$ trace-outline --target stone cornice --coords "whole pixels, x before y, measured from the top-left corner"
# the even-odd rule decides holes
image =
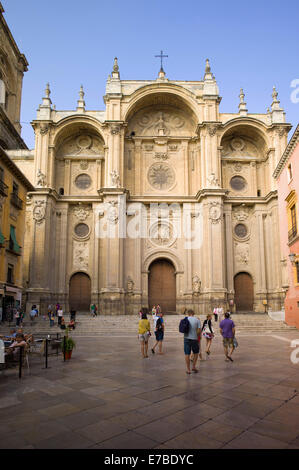
[[[12,138],[14,138],[21,149],[28,149],[27,145],[26,144],[23,140],[22,138],[7,116],[6,113],[2,107],[1,105],[0,108],[0,121],[6,129]]]
[[[273,174],[273,178],[278,178],[283,170],[288,160],[292,154],[299,141],[299,124],[298,124],[282,156]]]
[[[10,43],[14,51],[19,62],[22,62],[23,66],[23,70],[26,71],[28,70],[28,62],[24,54],[21,53],[13,37],[9,28],[3,15],[4,11],[5,11],[1,3],[0,4],[0,19],[7,37],[8,37]]]

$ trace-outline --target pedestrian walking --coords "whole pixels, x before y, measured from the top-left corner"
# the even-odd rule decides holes
[[[209,357],[210,353],[210,350],[212,342],[213,339],[215,335],[212,327],[212,323],[211,318],[212,320],[212,315],[210,314],[208,314],[206,320],[204,320],[202,331],[204,333],[202,333],[206,340],[206,353]]]
[[[218,308],[216,307],[214,307],[213,311],[215,322],[219,321],[218,320]]]
[[[188,330],[184,332],[184,349],[186,368],[186,372],[189,376],[191,373],[190,360],[191,350],[193,353],[193,362],[192,371],[197,374],[198,370],[196,367],[199,353],[198,333],[199,334],[201,330],[201,323],[199,319],[194,317],[194,311],[190,309],[186,311],[187,315],[186,318],[189,324]]]
[[[58,322],[58,326],[62,325],[61,324],[61,321],[63,317],[63,311],[61,307],[60,307],[58,311],[57,310]]]
[[[147,314],[144,309],[141,310],[143,310],[142,314],[142,318],[139,320],[138,329],[138,336],[140,343],[141,350],[141,354],[143,358],[148,358],[148,344],[149,338],[151,334],[150,329],[150,323],[148,319],[147,318]]]
[[[71,309],[70,312],[70,321],[74,320],[75,322],[76,316],[76,311],[75,309]]]
[[[152,308],[151,314],[152,312],[152,317],[154,320],[154,318],[157,314],[156,307],[155,304]]]
[[[162,351],[162,345],[164,337],[164,321],[162,317],[162,313],[160,312],[159,314],[154,317],[154,326],[155,332],[156,342],[152,349],[151,350],[154,355],[155,353],[155,349],[158,345],[158,354],[160,355],[164,354]]]
[[[220,332],[223,338],[224,353],[225,353],[227,363],[229,361],[233,362],[233,360],[231,356],[234,350],[235,327],[234,323],[230,318],[229,312],[227,312],[226,311],[224,320],[221,321],[219,327],[220,325]]]
[[[223,308],[219,305],[217,309],[217,311],[219,322],[221,322],[224,318],[223,312]]]
[[[50,311],[49,315],[50,327],[53,327],[55,323],[55,316],[53,311]]]
[[[20,310],[18,309],[16,309],[15,316],[16,323],[16,327],[19,327],[20,325],[21,319]]]
[[[30,315],[31,323],[33,323],[35,319],[36,315],[36,311],[34,307],[36,306],[32,306],[32,308],[30,312]]]
[[[91,304],[90,308],[90,312],[92,316],[93,317],[97,316],[96,310],[97,310],[96,306],[95,304]]]

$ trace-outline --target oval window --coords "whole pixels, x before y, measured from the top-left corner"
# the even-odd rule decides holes
[[[75,231],[74,229],[76,235],[79,237],[85,237],[87,236],[89,232],[89,228],[87,224],[81,223],[77,225],[76,224]]]
[[[91,179],[89,175],[87,174],[80,174],[75,180],[75,185],[80,189],[86,189],[90,187],[91,183]]]
[[[231,188],[236,191],[241,191],[245,189],[246,185],[246,180],[241,176],[233,176],[235,177],[231,178],[230,183]]]

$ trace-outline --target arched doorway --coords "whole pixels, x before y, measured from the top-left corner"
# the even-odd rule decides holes
[[[172,263],[166,259],[158,259],[151,263],[149,269],[148,288],[149,308],[151,309],[153,305],[160,305],[163,313],[172,312],[176,312],[176,280],[175,269]]]
[[[241,272],[236,275],[234,279],[235,301],[237,311],[253,311],[254,294],[253,283],[252,277],[246,272]]]
[[[70,308],[74,309],[77,311],[89,311],[90,307],[91,299],[91,282],[90,277],[86,274],[82,272],[78,272],[73,275],[70,280],[69,291],[69,304]]]

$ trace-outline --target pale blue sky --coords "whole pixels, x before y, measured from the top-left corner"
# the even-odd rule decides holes
[[[111,72],[115,55],[119,58],[121,79],[155,79],[159,70],[159,60],[154,57],[162,48],[169,57],[165,62],[164,68],[169,79],[180,80],[201,80],[204,73],[205,58],[209,58],[223,98],[220,107],[221,112],[237,112],[240,86],[244,88],[248,111],[254,113],[265,112],[272,101],[272,86],[276,85],[281,103],[286,112],[287,121],[296,126],[299,119],[299,105],[291,102],[291,81],[299,78],[298,52],[299,36],[298,20],[299,16],[299,0],[253,0],[249,2],[233,0],[222,1],[216,0],[210,2],[198,0],[171,1],[115,0],[111,1],[93,0],[51,0],[45,3],[38,0],[1,0],[5,10],[5,18],[20,49],[26,55],[30,68],[24,79],[22,109],[22,136],[31,149],[34,145],[34,135],[29,122],[36,117],[36,110],[42,98],[46,82],[50,82],[51,98],[57,109],[75,109],[81,82],[84,86],[86,109],[104,109],[103,98],[107,76]]]

